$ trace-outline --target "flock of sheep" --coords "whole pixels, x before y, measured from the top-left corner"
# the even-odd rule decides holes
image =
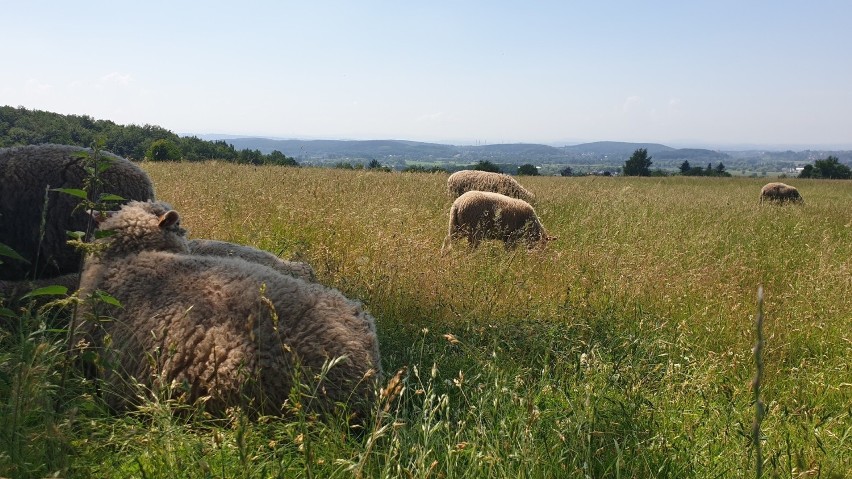
[[[136,385],[173,387],[190,402],[201,401],[213,413],[239,404],[261,413],[281,414],[297,381],[317,383],[307,408],[322,414],[343,403],[358,421],[368,418],[382,374],[375,322],[359,302],[348,299],[339,291],[318,283],[309,263],[283,261],[271,253],[227,242],[187,238],[178,213],[166,203],[155,200],[154,187],[147,175],[130,161],[104,152],[100,157],[110,165],[101,174],[102,190],[123,197],[126,203],[117,211],[102,213],[80,211],[80,197],[55,191],[83,188],[92,169],[85,158],[92,151],[63,144],[0,148],[0,242],[20,253],[27,262],[4,257],[0,269],[0,298],[9,298],[43,284],[61,284],[78,289],[80,298],[94,297],[103,290],[119,301],[119,306],[110,301],[85,301],[70,324],[78,324],[76,345],[98,352],[97,374],[104,380],[106,404],[119,411],[138,402]],[[531,205],[535,196],[508,175],[467,170],[452,174],[447,181],[448,194],[454,199],[449,211],[448,232],[441,249],[444,255],[456,240],[467,239],[472,247],[488,239],[502,240],[508,248],[521,243],[531,248],[552,241]],[[84,231],[91,220],[107,235],[95,240],[100,250],[85,257],[66,243],[66,231]],[[802,202],[797,189],[777,182],[764,186],[759,200]]]

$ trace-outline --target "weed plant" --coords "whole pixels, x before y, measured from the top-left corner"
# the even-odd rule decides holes
[[[3,432],[7,452],[0,451],[0,477],[24,470],[18,464],[33,464],[31,478],[55,472],[68,477],[736,477],[755,475],[754,420],[754,292],[760,283],[764,288],[760,443],[763,477],[849,477],[852,461],[852,188],[842,181],[794,181],[806,200],[803,206],[758,205],[761,180],[738,178],[523,178],[524,185],[537,194],[536,209],[548,231],[560,238],[543,249],[507,249],[492,241],[473,251],[461,242],[444,258],[439,250],[447,228],[446,175],[355,170],[245,166],[211,163],[145,163],[160,197],[179,211],[191,237],[239,242],[312,263],[321,281],[363,301],[377,320],[387,384],[371,424],[361,433],[348,432],[343,420],[319,421],[307,416],[250,420],[238,408],[217,419],[163,391],[153,391],[141,409],[118,417],[91,406],[82,419],[68,420],[74,404],[98,404],[83,388],[62,392],[68,406],[54,416],[34,406],[27,416],[16,411],[14,378],[31,362],[22,351],[29,338],[3,336],[1,396],[12,416],[41,418],[21,433]],[[46,355],[35,378],[46,387],[31,392],[36,399],[50,397],[61,355]],[[41,453],[52,441],[64,445],[53,459]]]

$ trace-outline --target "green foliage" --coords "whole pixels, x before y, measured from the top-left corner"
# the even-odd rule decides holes
[[[539,174],[538,168],[531,164],[525,164],[518,167],[517,174],[519,175],[534,176],[538,176]]]
[[[403,172],[418,173],[448,173],[448,169],[438,166],[433,166],[427,167],[420,165],[408,165],[402,170]]]
[[[368,164],[366,168],[370,170],[372,170],[388,172],[392,171],[391,167],[383,166],[378,160],[374,159],[368,163]]]
[[[801,178],[813,178],[817,179],[821,178],[830,179],[852,179],[852,169],[848,166],[839,162],[838,158],[830,155],[826,159],[820,160],[816,160],[813,165],[806,165],[798,177]]]
[[[166,139],[162,139],[153,141],[144,156],[152,161],[177,161],[181,159],[181,151],[175,143]]]
[[[626,159],[623,169],[623,174],[626,176],[650,176],[650,172],[651,158],[648,154],[647,149],[643,148],[640,148],[635,151],[627,161]]]
[[[566,166],[559,171],[560,176],[571,176],[575,175],[573,170],[570,166]]]
[[[257,150],[244,150],[238,153],[233,146],[222,140],[214,141],[204,141],[194,136],[181,137],[159,126],[147,125],[119,125],[107,120],[96,120],[88,116],[67,115],[0,105],[0,147],[47,143],[65,144],[88,147],[99,138],[107,138],[102,148],[117,155],[137,161],[147,157],[155,161],[175,161],[181,159],[185,161],[220,160],[256,164],[268,164],[298,166],[295,160],[276,150],[266,156]]]
[[[489,172],[500,173],[502,172],[500,168],[493,163],[487,160],[482,160],[474,164],[469,169]]]

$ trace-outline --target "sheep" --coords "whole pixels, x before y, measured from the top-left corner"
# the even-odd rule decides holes
[[[68,194],[45,190],[57,188],[83,189],[88,174],[84,167],[85,160],[82,155],[93,151],[81,147],[50,144],[0,148],[0,242],[10,247],[30,263],[7,258],[0,265],[0,280],[16,280],[48,278],[80,270],[81,254],[66,243],[66,231],[85,231],[90,218],[85,211],[74,211],[81,199]],[[132,162],[107,152],[100,152],[100,159],[110,161],[110,166],[99,175],[103,181],[103,192],[117,195],[129,200],[151,200],[155,197],[152,183],[147,175]],[[39,233],[44,216],[44,234]],[[49,201],[45,210],[45,195]]]
[[[763,186],[760,193],[760,200],[761,204],[765,200],[783,204],[788,201],[794,203],[803,203],[804,201],[799,192],[795,187],[779,182],[772,182]]]
[[[266,266],[235,257],[191,255],[178,212],[161,202],[132,202],[99,223],[99,229],[112,232],[110,236],[97,240],[103,250],[85,259],[80,289],[83,298],[99,290],[108,292],[121,303],[121,307],[90,301],[80,308],[80,340],[99,353],[100,362],[113,367],[101,367],[107,406],[120,411],[133,405],[131,381],[138,381],[146,387],[174,384],[191,403],[202,399],[208,411],[218,415],[231,406],[246,405],[249,411],[265,414],[286,414],[289,394],[296,381],[310,384],[326,362],[341,358],[302,406],[308,411],[327,412],[337,403],[348,404],[357,419],[367,419],[375,393],[375,386],[382,376],[375,322],[359,302],[347,299],[337,290],[288,276]],[[109,321],[96,321],[96,317],[109,316]]]
[[[447,181],[448,194],[453,200],[468,191],[488,191],[498,193],[523,200],[529,203],[533,203],[535,199],[534,195],[518,183],[515,179],[508,175],[500,173],[496,173],[474,170],[461,170],[450,175]]]
[[[194,255],[234,257],[240,258],[247,261],[264,265],[285,274],[310,282],[317,282],[314,270],[308,263],[296,261],[286,261],[281,259],[269,252],[229,242],[205,239],[192,239],[188,241],[189,252]]]
[[[316,282],[315,272],[311,265],[305,262],[283,260],[269,252],[229,242],[203,239],[190,239],[188,242],[189,252],[194,255],[211,256],[237,257],[247,261],[257,263],[269,267],[287,275],[310,282]],[[5,281],[0,280],[0,298],[16,298],[36,289],[48,286],[61,286],[70,291],[76,290],[79,282],[79,274],[75,272],[54,277],[33,280]]]
[[[442,246],[442,254],[451,249],[453,240],[466,237],[475,249],[483,239],[493,239],[502,240],[507,248],[514,247],[519,241],[527,244],[531,248],[556,239],[556,237],[548,235],[531,205],[525,201],[494,192],[470,191],[458,197],[450,207],[448,232]]]

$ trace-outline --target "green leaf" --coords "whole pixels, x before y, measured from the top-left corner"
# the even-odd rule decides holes
[[[114,194],[106,194],[106,193],[100,195],[99,201],[104,202],[112,201],[114,202],[125,201],[125,198],[122,197]]]
[[[111,295],[101,290],[97,290],[94,294],[96,298],[100,301],[110,305],[118,307],[122,307],[121,302]]]
[[[68,288],[64,286],[56,285],[51,285],[34,290],[27,294],[22,297],[25,298],[29,298],[38,296],[55,295],[64,295],[68,293]]]
[[[50,191],[55,191],[67,194],[84,199],[87,199],[87,194],[84,190],[71,188],[57,188]]]
[[[0,256],[5,256],[11,258],[28,263],[30,262],[24,258],[11,248],[0,242]]]
[[[13,311],[7,308],[0,308],[0,317],[15,318],[17,317],[17,314]]]

